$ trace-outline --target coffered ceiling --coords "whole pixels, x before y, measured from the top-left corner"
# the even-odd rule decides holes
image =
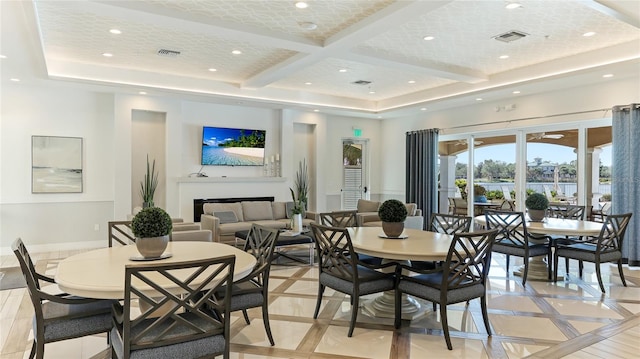
[[[551,86],[566,87],[606,80],[601,76],[610,73],[617,77],[636,76],[640,73],[640,1],[539,1],[521,0],[517,9],[506,9],[508,2],[499,0],[475,1],[307,0],[308,8],[296,8],[295,1],[267,0],[208,0],[66,1],[37,0],[21,2],[28,27],[36,30],[40,53],[50,78],[121,87],[134,91],[176,91],[225,99],[277,104],[323,110],[340,109],[371,116],[418,110],[445,101],[490,96],[497,90],[522,93],[549,90]],[[526,36],[510,42],[497,41],[494,37],[515,30]],[[175,56],[159,56],[159,50],[167,50]]]

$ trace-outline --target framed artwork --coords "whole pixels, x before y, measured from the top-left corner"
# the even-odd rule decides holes
[[[77,137],[37,136],[32,136],[32,193],[81,193],[83,190],[83,138]]]

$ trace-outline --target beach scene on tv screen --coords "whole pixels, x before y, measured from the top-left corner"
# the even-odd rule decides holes
[[[203,127],[202,160],[202,165],[260,166],[264,163],[265,131],[261,130],[208,127]]]

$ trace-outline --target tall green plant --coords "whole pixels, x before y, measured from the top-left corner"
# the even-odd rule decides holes
[[[158,174],[155,169],[155,158],[150,166],[148,154],[147,157],[147,162],[146,173],[143,181],[141,181],[140,193],[143,201],[143,208],[154,207],[154,196],[158,183]]]
[[[299,168],[294,182],[296,189],[297,199],[305,209],[308,201],[309,181],[306,159],[302,159],[304,160],[299,162]]]

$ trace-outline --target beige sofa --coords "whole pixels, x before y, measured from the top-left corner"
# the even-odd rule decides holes
[[[235,243],[235,232],[250,229],[253,222],[254,223],[271,228],[283,229],[290,226],[291,220],[287,214],[288,202],[248,201],[228,203],[205,203],[203,207],[203,213],[201,217],[201,228],[211,230],[214,242],[221,242],[231,244]],[[307,211],[303,220],[303,226],[308,226],[316,220],[316,213]],[[293,204],[289,201],[289,207]]]
[[[356,222],[359,227],[381,227],[382,223],[378,215],[378,209],[381,203],[381,202],[359,199],[357,205]],[[422,229],[423,227],[424,219],[422,215],[422,210],[417,208],[416,203],[409,203],[405,204],[407,208],[408,215],[404,223],[406,228]]]

